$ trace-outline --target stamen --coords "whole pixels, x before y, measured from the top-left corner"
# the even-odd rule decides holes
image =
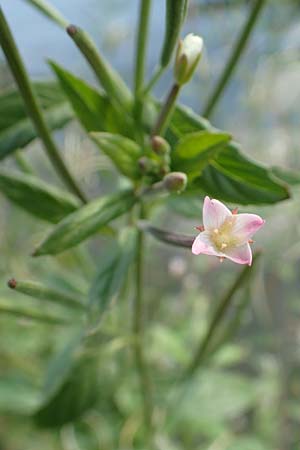
[[[228,245],[226,243],[222,243],[221,246],[222,249],[225,249]]]
[[[216,228],[212,231],[216,234],[219,234],[219,229]]]

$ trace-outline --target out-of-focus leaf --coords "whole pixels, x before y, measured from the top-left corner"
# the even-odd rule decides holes
[[[8,282],[9,287],[16,291],[33,298],[40,300],[50,301],[58,304],[67,306],[73,308],[84,310],[85,308],[83,299],[73,293],[70,293],[65,291],[54,289],[51,287],[46,286],[38,282],[26,281],[17,281],[13,279]]]
[[[138,179],[141,175],[138,165],[138,160],[142,155],[140,147],[133,141],[120,135],[107,133],[91,133],[91,136],[101,150],[112,160],[119,171],[126,176],[133,179]]]
[[[4,315],[9,315],[17,317],[21,319],[26,319],[35,322],[39,322],[51,325],[67,325],[72,323],[63,318],[59,317],[42,313],[31,308],[25,307],[27,308],[16,306],[10,306],[6,304],[0,304],[0,316],[6,314]]]
[[[229,143],[215,156],[212,163],[205,168],[199,177],[195,179],[192,185],[196,193],[198,189],[201,192],[228,202],[243,204],[272,204],[283,200],[289,198],[289,193],[285,184],[275,177],[270,170],[243,155],[238,146],[233,143]],[[196,114],[190,109],[183,106],[178,106],[174,112],[167,135],[168,140],[174,145],[187,133],[191,133],[204,130],[216,131],[207,120],[202,118]]]
[[[51,185],[32,175],[18,172],[7,169],[0,169],[0,191],[10,200],[32,215],[53,223],[59,222],[62,218],[75,211],[81,205],[76,197],[71,194]]]
[[[52,231],[34,252],[34,256],[49,254],[56,254],[68,249],[80,243],[95,233],[114,219],[129,211],[136,201],[136,197],[132,191],[124,191],[117,194],[109,195],[93,201],[82,207],[61,221]]]
[[[270,170],[246,157],[236,148],[231,145],[221,151],[207,167],[203,171],[200,176],[194,179],[192,185],[192,189],[198,189],[212,197],[229,202],[247,205],[248,204],[271,204],[289,198],[289,193],[285,185],[276,180]]]
[[[43,389],[43,398],[45,402],[54,396],[61,387],[68,377],[79,358],[82,352],[83,332],[79,331],[67,344],[62,350],[62,351],[56,354],[50,362],[46,375],[45,381]]]
[[[129,227],[122,230],[118,243],[111,248],[110,254],[100,260],[100,267],[98,267],[98,272],[91,286],[89,294],[89,298],[90,314],[93,320],[99,320],[106,309],[111,299],[119,290],[122,286],[126,277],[130,265],[135,257],[137,233],[136,229]]]
[[[63,68],[54,62],[49,62],[59,80],[61,87],[71,104],[78,119],[87,131],[106,131],[117,132],[128,135],[129,131],[129,127],[123,115],[120,114],[113,106],[109,98],[105,95],[94,88],[81,79],[77,77],[72,73]]]
[[[274,175],[281,180],[286,183],[292,186],[300,184],[300,172],[298,171],[293,170],[279,167],[272,167],[271,170]]]
[[[200,174],[202,170],[230,140],[231,136],[228,134],[215,131],[204,130],[188,134],[181,138],[172,153],[172,166],[173,170],[179,170],[188,174],[189,178]]]
[[[166,205],[171,211],[183,216],[189,218],[197,219],[196,226],[202,217],[200,213],[202,206],[202,199],[198,194],[194,195],[193,193],[187,193],[185,192],[180,195],[176,194],[177,195],[170,195],[165,199]]]
[[[6,374],[1,374],[0,387],[0,411],[4,413],[15,414],[20,415],[18,414],[30,415],[36,408],[40,401],[40,393],[37,387],[33,385],[30,381],[14,373],[10,373]]]
[[[28,117],[21,97],[18,91],[14,90],[0,95],[0,160],[17,150],[24,147],[37,137],[35,129]],[[53,83],[37,83],[33,85],[43,110],[49,129],[54,130],[62,127],[73,118],[73,113],[57,84]]]
[[[37,425],[43,428],[59,428],[66,424],[74,421],[81,417],[85,412],[94,406],[98,399],[99,389],[99,379],[96,365],[94,360],[83,356],[72,369],[63,383],[53,396],[47,400],[35,414],[34,419]]]

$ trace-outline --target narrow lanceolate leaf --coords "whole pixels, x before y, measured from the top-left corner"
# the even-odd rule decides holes
[[[80,205],[79,200],[71,194],[49,184],[32,175],[18,172],[6,169],[0,169],[0,192],[6,196],[11,201],[29,213],[35,216],[52,223],[56,223],[69,214],[75,211]]]
[[[256,163],[242,154],[237,148],[230,145],[219,153],[216,157],[203,171],[199,177],[195,178],[192,184],[192,189],[198,189],[210,196],[233,203],[244,204],[271,204],[289,198],[289,193],[285,184],[282,183],[273,176],[270,170]]]
[[[160,241],[170,245],[187,248],[191,248],[196,236],[192,236],[161,229],[151,225],[148,221],[140,221],[138,224],[139,228],[147,232]]]
[[[131,190],[119,193],[100,198],[89,203],[67,217],[57,225],[36,250],[34,256],[50,254],[57,254],[61,252],[77,245],[98,231],[104,226],[114,219],[129,211],[136,201],[136,198]]]
[[[180,30],[186,14],[188,0],[166,0],[166,26],[163,47],[160,60],[161,67],[166,67],[171,59],[174,49],[178,42],[180,34]]]
[[[198,177],[195,177],[188,188],[196,194],[199,193],[206,194],[219,199],[233,203],[242,204],[272,204],[289,198],[289,192],[285,183],[275,177],[271,170],[245,156],[242,152],[237,144],[229,142],[213,157],[209,165],[205,167]],[[208,121],[195,114],[191,109],[179,105],[175,110],[170,125],[167,136],[168,140],[175,146],[183,138],[186,133],[192,133],[203,130],[216,131]]]
[[[109,98],[105,94],[101,93],[87,83],[56,63],[50,61],[50,64],[56,75],[63,91],[71,104],[76,115],[79,121],[87,131],[103,131],[118,132],[122,134],[127,135],[131,132],[130,127],[124,116],[112,104]]]
[[[228,133],[223,133],[216,131],[210,131],[206,130],[185,135],[178,143],[172,155],[172,166],[173,170],[180,170],[186,173],[189,177],[189,179],[200,174],[202,170],[232,138]]]
[[[132,179],[138,179],[141,175],[138,165],[138,160],[142,155],[141,148],[133,141],[120,135],[107,133],[91,133],[91,136],[98,146],[113,162],[119,171],[126,176]]]
[[[85,307],[83,299],[73,293],[71,293],[49,287],[43,284],[38,282],[28,281],[16,281],[15,279],[12,279],[8,282],[8,286],[16,291],[25,295],[39,300],[52,302],[69,307],[83,310]]]
[[[27,115],[21,96],[15,89],[0,95],[0,160],[17,150],[24,147],[38,137],[35,129]],[[44,113],[48,126],[52,130],[61,128],[73,118],[73,113],[60,89],[56,83],[38,83],[34,85],[34,89],[37,95]]]
[[[120,235],[119,241],[112,247],[109,255],[103,257],[100,261],[100,267],[98,268],[98,272],[92,284],[89,294],[89,304],[91,317],[94,321],[98,321],[107,308],[110,301],[117,293],[122,286],[126,278],[130,265],[134,259],[136,251],[137,232],[136,229],[128,227],[123,230]]]
[[[41,313],[31,308],[21,308],[18,306],[0,305],[0,316],[4,314],[7,315],[14,316],[21,319],[26,319],[35,322],[39,322],[51,325],[64,325],[71,324],[71,322],[59,317],[54,316]]]

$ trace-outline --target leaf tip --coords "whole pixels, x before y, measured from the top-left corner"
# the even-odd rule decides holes
[[[78,30],[78,29],[75,25],[71,24],[66,28],[66,30],[69,35],[69,36],[74,37],[76,34]]]
[[[17,282],[15,278],[10,278],[12,279],[8,280],[7,284],[10,289],[15,289],[17,286]]]

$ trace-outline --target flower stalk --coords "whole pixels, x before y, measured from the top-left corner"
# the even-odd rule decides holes
[[[179,94],[181,86],[177,83],[174,83],[168,95],[159,115],[151,134],[153,136],[159,136],[157,135],[163,136],[169,124],[171,117],[173,111],[176,103],[177,98]]]

